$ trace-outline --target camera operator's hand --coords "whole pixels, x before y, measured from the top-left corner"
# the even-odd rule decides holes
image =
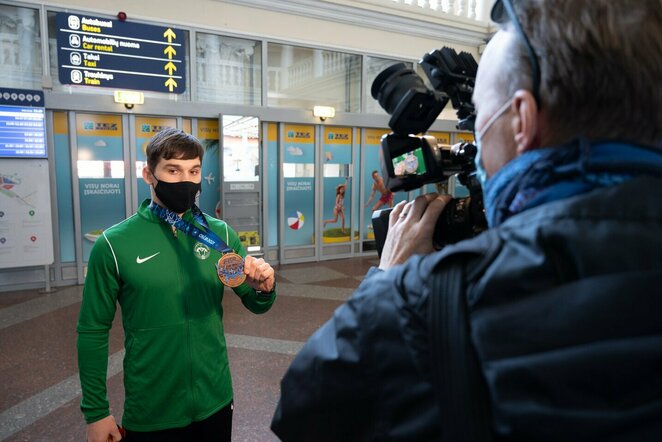
[[[379,268],[385,270],[395,265],[403,263],[414,254],[427,254],[433,252],[433,235],[436,222],[446,204],[452,199],[450,195],[440,195],[435,192],[418,197],[412,202],[401,202],[396,205],[389,216],[389,227],[382,252]]]

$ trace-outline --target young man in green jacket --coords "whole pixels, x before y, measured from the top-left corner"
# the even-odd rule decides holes
[[[121,439],[114,417],[110,413],[106,390],[106,380],[109,331],[119,302],[125,336],[124,378],[125,396],[123,423],[127,441],[165,440],[230,441],[232,414],[232,388],[222,318],[223,284],[231,286],[247,309],[258,314],[268,311],[275,299],[275,277],[273,268],[263,260],[248,256],[237,235],[225,222],[202,214],[194,202],[200,189],[203,149],[197,138],[175,129],[167,129],[155,135],[147,147],[147,165],[143,170],[143,178],[151,189],[151,200],[144,201],[136,214],[103,232],[95,244],[90,255],[78,325],[78,358],[83,395],[81,406],[87,424],[87,439],[91,442],[117,441]]]

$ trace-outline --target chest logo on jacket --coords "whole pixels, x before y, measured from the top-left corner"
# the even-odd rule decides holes
[[[197,242],[194,247],[194,254],[198,259],[203,260],[207,259],[210,255],[210,251],[209,247],[199,242]]]
[[[137,264],[141,264],[151,259],[160,254],[160,252],[158,252],[156,253],[146,257],[142,258],[139,256],[136,257],[136,262]]]

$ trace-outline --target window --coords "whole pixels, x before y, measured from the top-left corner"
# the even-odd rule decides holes
[[[357,55],[318,49],[314,49],[268,43],[268,106],[312,109],[314,105],[332,106],[339,112],[360,112],[361,68],[361,57]]]
[[[197,93],[198,101],[227,103],[245,105],[261,105],[261,43],[257,41],[246,40],[203,33],[197,33],[196,44],[197,62]]]
[[[372,84],[375,79],[382,71],[388,67],[398,63],[402,63],[402,61],[368,56],[366,59],[366,83],[364,88],[365,92],[365,98],[366,102],[365,111],[368,113],[373,113],[384,114],[385,112],[376,99],[371,96],[371,90]],[[408,62],[404,62],[408,67],[412,69],[412,63]]]
[[[6,5],[0,5],[0,83],[3,87],[33,89],[41,89],[42,68],[40,28],[38,10]]]

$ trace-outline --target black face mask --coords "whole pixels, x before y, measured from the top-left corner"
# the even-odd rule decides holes
[[[178,214],[182,213],[189,209],[194,205],[196,196],[201,190],[201,183],[194,183],[189,181],[172,183],[159,180],[153,175],[157,182],[154,187],[155,193],[159,200],[170,210]]]

